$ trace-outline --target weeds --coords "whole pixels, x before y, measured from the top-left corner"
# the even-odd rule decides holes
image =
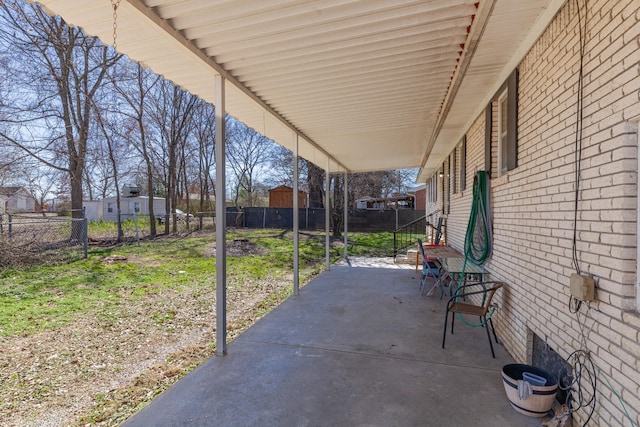
[[[4,387],[0,392],[0,418],[30,413],[36,417],[82,396],[92,396],[92,405],[85,408],[75,421],[65,420],[64,425],[117,425],[215,352],[214,311],[216,268],[212,250],[216,246],[212,235],[164,238],[108,247],[93,247],[87,259],[64,264],[0,268],[0,337],[11,351],[0,353],[0,361],[6,368],[0,375]],[[236,249],[227,253],[227,270],[229,297],[228,337],[232,339],[292,294],[291,277],[293,270],[293,245],[291,232],[278,230],[245,230],[228,233],[228,246]],[[324,234],[301,234],[299,250],[301,285],[323,270],[325,262]],[[381,256],[387,249],[375,245],[388,245],[389,237],[379,233],[367,236],[354,233],[350,235],[350,254]],[[162,353],[168,342],[178,343],[181,337],[197,332],[197,337],[174,350]],[[116,387],[98,387],[97,383],[114,381],[111,377],[123,375],[124,380]],[[341,255],[339,241],[330,253],[333,261]],[[139,363],[154,359],[154,364],[140,368]],[[248,243],[234,245],[235,240]]]

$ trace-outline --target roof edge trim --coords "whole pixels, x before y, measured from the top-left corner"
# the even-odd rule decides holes
[[[458,66],[454,71],[449,89],[445,95],[442,106],[432,133],[429,138],[427,148],[420,164],[425,165],[445,121],[472,59],[486,27],[497,0],[489,0],[485,2],[481,2],[471,25],[472,25],[469,35],[464,47],[461,60]]]
[[[514,52],[510,61],[507,62],[499,74],[493,86],[491,86],[472,114],[453,140],[456,141],[460,140],[466,133],[483,111],[487,104],[502,85],[514,68],[518,66],[555,17],[560,9],[563,7],[567,0],[551,0],[543,12],[540,14],[523,41]],[[419,171],[416,182],[425,182],[435,172],[437,168],[432,166],[427,167],[427,163],[429,159],[427,154],[427,157],[423,159],[422,166]],[[439,135],[437,135],[431,148],[440,141],[438,141]],[[436,159],[434,164],[439,164],[444,157],[441,159]]]

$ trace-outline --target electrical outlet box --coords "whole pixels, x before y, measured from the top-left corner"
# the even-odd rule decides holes
[[[593,278],[588,276],[581,275],[574,273],[570,277],[570,291],[572,296],[578,300],[583,301],[594,301],[594,296],[595,282]]]

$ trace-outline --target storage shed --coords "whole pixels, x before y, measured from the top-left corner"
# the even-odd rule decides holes
[[[293,208],[293,188],[283,185],[269,190],[269,207],[274,208]],[[308,194],[303,191],[298,191],[298,195],[299,205],[300,208],[306,208],[308,205],[307,201],[308,199]]]

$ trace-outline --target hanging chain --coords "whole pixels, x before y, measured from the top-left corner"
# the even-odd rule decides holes
[[[113,43],[114,51],[117,47],[117,9],[119,6],[121,0],[111,0],[111,4],[113,9]]]

